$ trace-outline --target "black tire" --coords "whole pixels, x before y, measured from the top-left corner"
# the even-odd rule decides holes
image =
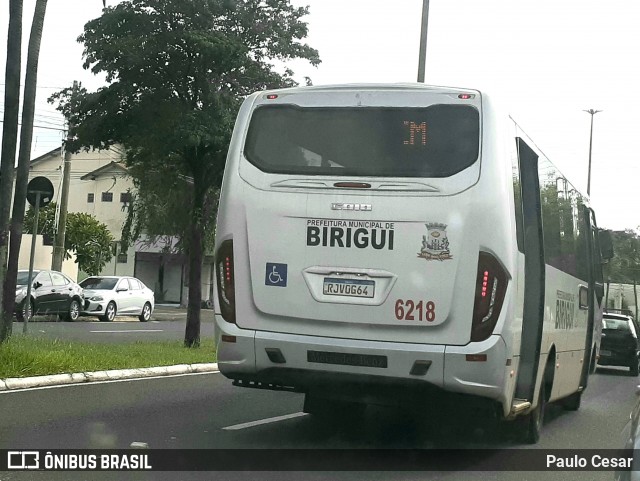
[[[307,393],[304,401],[303,412],[310,414],[317,420],[325,421],[342,422],[348,420],[353,420],[362,416],[366,408],[366,404],[355,402],[339,400],[326,399],[313,394]]]
[[[117,313],[117,309],[116,305],[112,300],[107,306],[105,310],[105,315],[99,317],[100,321],[105,322],[112,322],[115,318]]]
[[[151,305],[148,301],[143,307],[141,314],[138,317],[141,323],[142,322],[146,322],[150,320],[151,314]]]
[[[28,321],[31,321],[33,317],[34,305],[33,300],[30,301],[29,306],[29,311],[27,314],[26,303],[25,299],[15,314],[18,322],[24,322],[25,318],[28,317]]]
[[[520,421],[522,424],[521,434],[523,442],[527,444],[535,444],[539,441],[544,419],[544,414],[546,402],[546,392],[545,380],[543,379],[540,388],[537,407],[527,415],[523,416]]]
[[[594,374],[595,373],[597,369],[596,354],[596,347],[594,346],[592,350],[589,372],[590,374]]]
[[[581,401],[582,391],[573,394],[566,398],[563,402],[563,406],[566,410],[571,411],[578,411],[581,405]]]
[[[637,377],[640,373],[640,359],[636,358],[630,362],[630,375],[634,377]]]
[[[62,319],[67,322],[72,322],[76,321],[79,317],[81,308],[79,301],[76,299],[72,299],[69,306],[68,312],[61,315]]]

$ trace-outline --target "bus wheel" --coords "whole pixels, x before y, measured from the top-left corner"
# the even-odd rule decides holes
[[[589,372],[590,374],[594,374],[596,371],[597,366],[596,359],[596,350],[595,345],[592,350],[592,354],[591,356]]]
[[[540,388],[537,407],[532,411],[521,419],[522,425],[521,434],[523,442],[530,444],[535,444],[539,441],[543,423],[546,400],[545,391],[545,381],[543,378]]]
[[[320,420],[327,420],[339,421],[354,420],[361,416],[364,412],[366,405],[361,403],[348,401],[328,399],[310,393],[306,393],[304,403],[303,412],[307,413]]]
[[[563,402],[563,406],[566,410],[571,411],[575,411],[579,410],[581,403],[581,399],[582,393],[581,391],[573,394],[566,398]]]

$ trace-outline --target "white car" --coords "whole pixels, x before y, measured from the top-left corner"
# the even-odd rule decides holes
[[[121,276],[94,276],[83,280],[80,285],[84,290],[84,303],[81,315],[92,316],[98,316],[101,321],[110,322],[114,320],[116,316],[137,316],[142,323],[149,320],[154,308],[154,292],[145,286],[140,280],[133,277]]]

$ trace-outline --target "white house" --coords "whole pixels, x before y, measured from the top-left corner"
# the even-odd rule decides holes
[[[127,209],[134,187],[133,181],[122,161],[122,150],[117,145],[107,150],[75,153],[71,158],[71,169],[68,205],[68,212],[80,212],[92,214],[101,222],[107,225],[115,240],[114,247],[114,256],[100,274],[105,275],[129,275],[138,277],[155,292],[157,302],[186,303],[188,290],[187,286],[186,257],[171,252],[171,239],[168,246],[161,243],[152,244],[145,242],[145,238],[140,239],[125,251],[121,251],[122,228],[127,216]],[[63,159],[62,148],[57,148],[31,161],[29,178],[40,176],[48,177],[54,187],[54,200],[59,206],[62,183]],[[212,274],[213,260],[208,256],[203,267],[202,292],[204,300],[212,299],[213,289]],[[87,276],[81,272],[78,277],[82,278]]]

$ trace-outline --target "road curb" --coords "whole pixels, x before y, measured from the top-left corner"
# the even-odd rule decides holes
[[[114,370],[40,376],[21,378],[12,378],[0,379],[0,392],[7,391],[15,391],[28,388],[43,387],[94,382],[162,376],[168,376],[182,374],[212,372],[218,371],[218,367],[217,363],[200,363],[198,364],[186,364],[134,369]]]

